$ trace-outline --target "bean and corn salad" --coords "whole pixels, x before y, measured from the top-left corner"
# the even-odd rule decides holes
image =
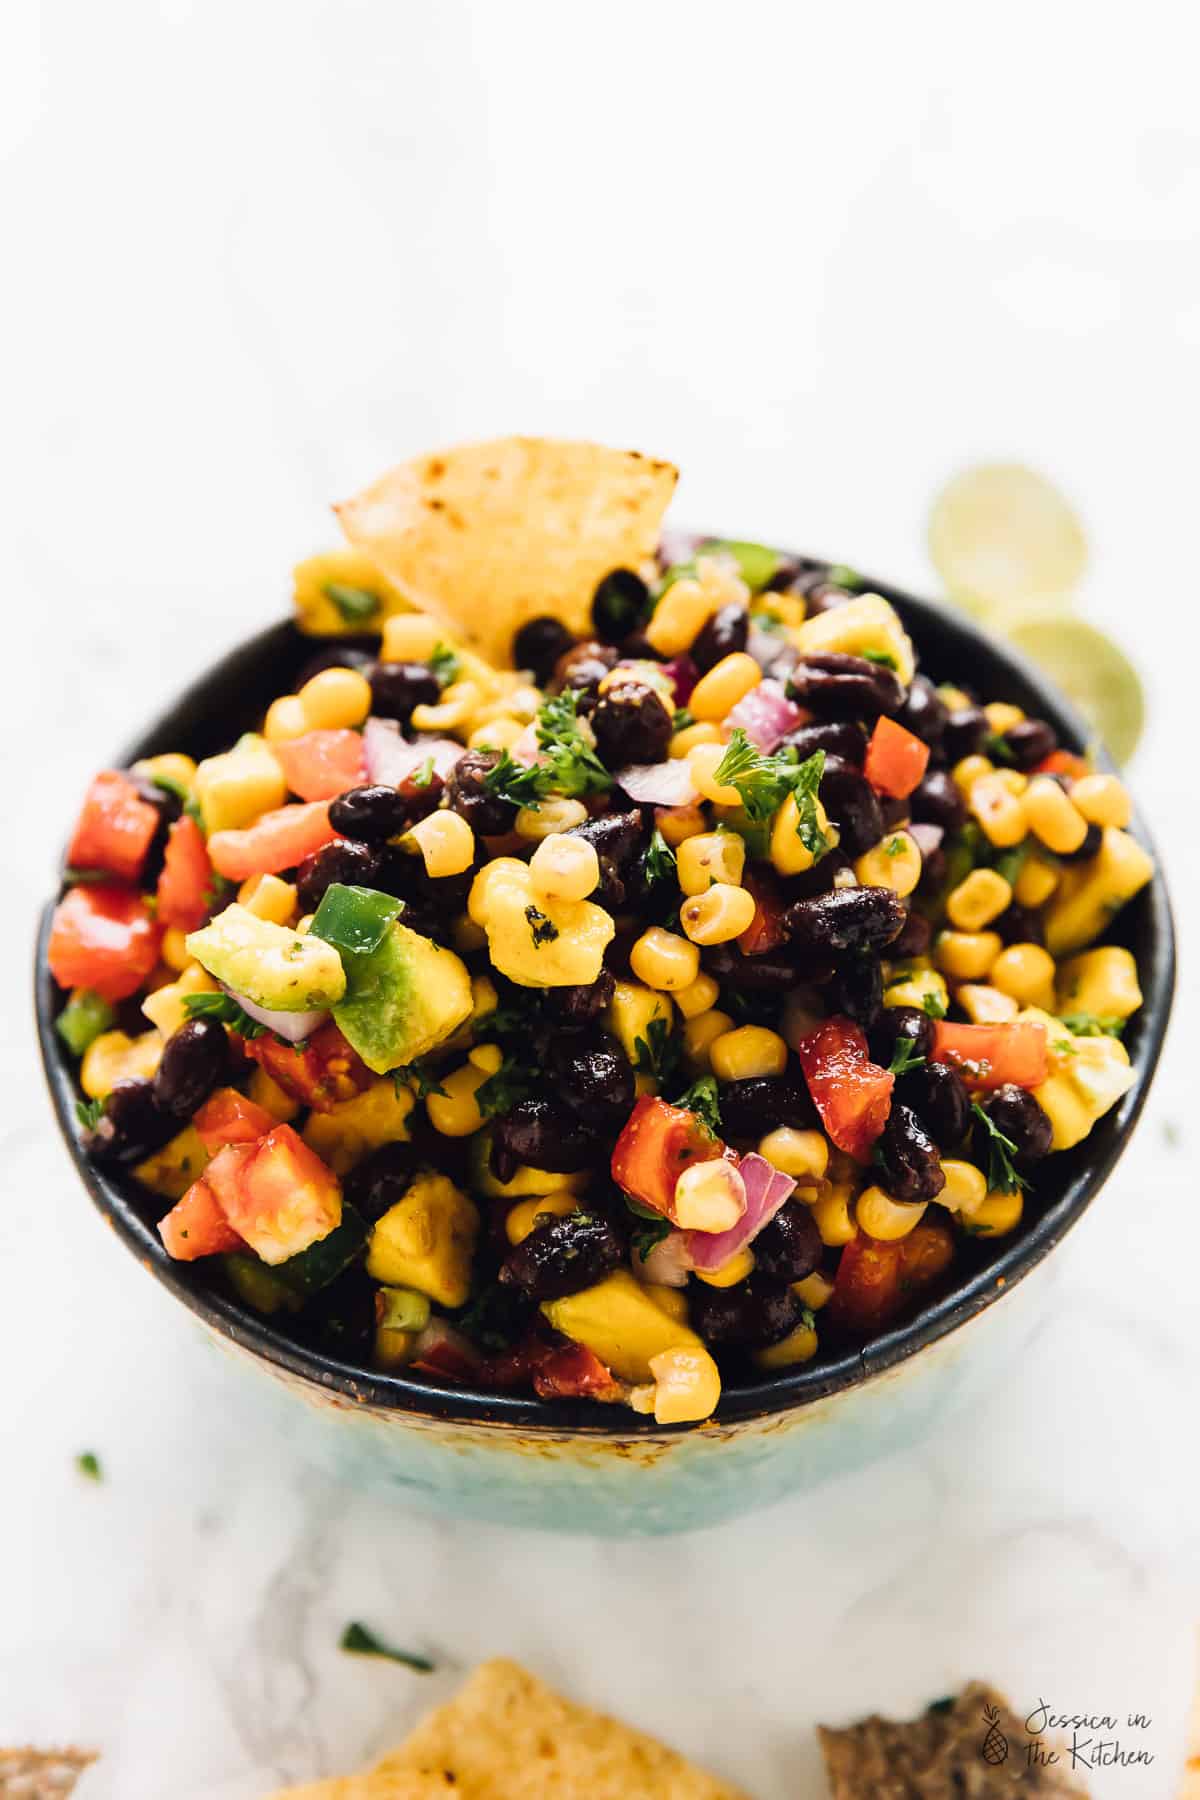
[[[1133,956],[1097,939],[1152,874],[1121,781],[1062,748],[1048,723],[920,673],[899,615],[846,571],[788,560],[754,544],[708,543],[681,562],[615,569],[596,587],[587,636],[548,614],[520,625],[510,668],[495,667],[424,612],[403,610],[355,550],[314,559],[297,572],[301,621],[328,634],[308,669],[249,734],[205,761],[168,753],[94,778],[72,840],[48,961],[66,995],[57,1030],[79,1064],[81,1130],[95,1162],[131,1174],[165,1245],[292,1335],[344,1360],[478,1388],[621,1402],[666,1424],[709,1418],[726,1376],[785,1369],[886,1328],[947,1284],[974,1241],[1016,1232],[1043,1158],[1078,1144],[1134,1080],[1121,1031],[1142,1000]]]

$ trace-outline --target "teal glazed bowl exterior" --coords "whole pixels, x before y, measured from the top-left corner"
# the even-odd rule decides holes
[[[54,1027],[64,999],[48,972],[46,953],[53,903],[45,909],[36,947],[35,996],[41,1051],[58,1122],[81,1178],[101,1213],[140,1262],[252,1373],[287,1439],[355,1484],[387,1488],[402,1502],[451,1516],[602,1534],[660,1533],[705,1527],[850,1471],[918,1437],[925,1427],[985,1388],[1036,1329],[1058,1261],[1050,1254],[1085,1211],[1123,1151],[1144,1103],[1165,1034],[1175,978],[1170,906],[1160,876],[1121,913],[1114,935],[1137,957],[1145,1001],[1126,1035],[1136,1083],[1082,1145],[1045,1163],[1022,1229],[1012,1239],[965,1244],[953,1286],[902,1323],[864,1345],[839,1349],[799,1368],[728,1384],[714,1419],[700,1426],[662,1427],[623,1408],[461,1389],[356,1365],[304,1345],[214,1287],[201,1264],[178,1264],[168,1258],[133,1180],[95,1167],[84,1155],[75,1118],[75,1071]],[[312,654],[315,643],[284,622],[253,637],[208,671],[122,755],[118,765],[168,750],[211,755],[257,721]],[[1052,722],[1064,747],[1083,750],[1088,734],[1081,721],[1039,673],[959,614],[873,581],[864,584],[894,602],[918,648],[922,667],[937,680],[958,680]],[[1130,829],[1154,852],[1140,820]]]

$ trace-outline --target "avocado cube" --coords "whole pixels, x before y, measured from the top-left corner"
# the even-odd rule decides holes
[[[627,1270],[617,1270],[599,1283],[570,1295],[541,1303],[541,1311],[551,1325],[566,1336],[588,1347],[619,1379],[643,1384],[654,1379],[650,1359],[666,1351],[686,1348],[703,1349],[702,1341],[695,1332],[663,1311]]]
[[[473,1001],[469,973],[459,957],[396,921],[373,951],[361,953],[345,952],[347,985],[344,998],[334,1007],[334,1018],[345,1037],[369,1068],[380,1074],[415,1061],[429,1053],[471,1015]]]

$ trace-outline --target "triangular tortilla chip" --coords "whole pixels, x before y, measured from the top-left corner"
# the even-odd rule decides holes
[[[453,1782],[445,1775],[402,1769],[393,1771],[382,1770],[353,1777],[329,1780],[288,1790],[275,1796],[273,1800],[455,1800],[458,1792]]]
[[[590,629],[590,607],[598,581],[617,567],[637,567],[653,552],[678,473],[670,463],[587,443],[531,438],[509,438],[426,455],[396,467],[336,510],[349,541],[368,556],[412,603],[434,615],[454,637],[500,666],[511,666],[513,635],[526,620],[552,613],[580,637]]]

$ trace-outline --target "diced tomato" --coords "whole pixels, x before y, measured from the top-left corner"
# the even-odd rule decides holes
[[[168,834],[163,865],[157,885],[158,919],[166,926],[192,932],[203,925],[208,915],[212,868],[204,836],[195,820],[186,814],[172,823]]]
[[[201,1177],[191,1185],[174,1207],[159,1222],[157,1228],[169,1255],[176,1260],[190,1261],[204,1256],[246,1248],[244,1241],[228,1222],[214,1191],[205,1178]]]
[[[473,1344],[460,1332],[443,1320],[433,1319],[421,1332],[414,1348],[414,1355],[409,1367],[420,1372],[455,1382],[469,1381],[479,1372],[481,1360]]]
[[[709,1131],[695,1113],[651,1096],[643,1096],[636,1104],[616,1142],[610,1163],[613,1180],[639,1203],[673,1220],[675,1184],[683,1170],[698,1162],[715,1159],[725,1154],[725,1145]]]
[[[922,1221],[903,1240],[883,1242],[861,1231],[842,1251],[832,1294],[821,1318],[845,1329],[864,1334],[879,1331],[918,1299],[946,1269],[953,1258],[953,1234],[946,1224]]]
[[[327,801],[286,805],[265,813],[253,824],[245,828],[214,832],[208,841],[208,852],[215,870],[229,880],[242,882],[259,873],[278,873],[294,867],[338,835],[329,822]]]
[[[259,1063],[279,1086],[295,1099],[317,1111],[328,1111],[341,1101],[350,1099],[370,1085],[374,1077],[331,1019],[312,1035],[304,1048],[283,1044],[271,1034],[240,1041],[247,1056]]]
[[[737,941],[742,954],[749,956],[761,955],[776,948],[785,941],[788,935],[783,923],[784,903],[777,884],[771,876],[759,870],[746,871],[742,884],[755,901],[755,914],[750,924],[740,935]]]
[[[1006,1024],[978,1025],[937,1021],[935,1027],[932,1060],[953,1065],[970,1089],[987,1090],[1010,1084],[1033,1089],[1047,1079],[1049,1071],[1046,1029],[1038,1021],[1018,1021]]]
[[[828,1135],[836,1146],[864,1163],[870,1156],[872,1146],[889,1118],[894,1076],[871,1060],[863,1031],[846,1017],[833,1016],[800,1039],[795,1046],[814,1102]]]
[[[225,1087],[216,1090],[193,1117],[192,1124],[211,1155],[228,1144],[255,1142],[270,1132],[277,1122],[271,1114],[234,1088]]]
[[[930,747],[914,734],[890,718],[881,716],[877,721],[868,744],[864,765],[865,776],[878,793],[899,799],[909,796],[924,777],[930,756]]]
[[[330,800],[351,788],[365,783],[367,776],[362,734],[348,729],[318,729],[291,740],[275,744],[272,748],[284,771],[289,790],[308,802]]]
[[[126,880],[135,881],[141,871],[149,846],[158,828],[160,815],[156,807],[142,799],[129,775],[111,770],[99,773],[90,784],[68,851],[68,865],[74,868],[105,871]]]
[[[230,1225],[264,1262],[273,1265],[286,1261],[326,1236],[340,1224],[342,1213],[341,1190],[337,1177],[288,1124],[275,1124],[270,1132],[253,1144],[234,1143],[219,1151],[204,1173]]]
[[[71,889],[56,908],[48,949],[49,967],[56,981],[65,988],[89,987],[112,1004],[128,997],[140,988],[157,964],[163,929],[147,909],[143,896],[133,889],[114,884],[79,885]]]
[[[547,1349],[533,1367],[532,1380],[535,1393],[542,1399],[569,1398],[587,1398],[599,1401],[617,1401],[623,1397],[623,1389],[612,1373],[590,1349],[578,1342]]]
[[[1071,780],[1080,779],[1093,771],[1085,758],[1063,749],[1056,749],[1038,764],[1035,772],[1064,776]]]

